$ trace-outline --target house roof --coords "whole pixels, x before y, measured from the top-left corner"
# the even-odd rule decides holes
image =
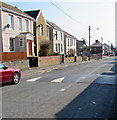
[[[103,45],[107,47],[109,47],[109,44],[108,46],[105,42]]]
[[[54,23],[47,20],[46,19],[47,24],[48,24],[53,28],[60,31],[63,31],[62,28],[61,28],[57,25]]]
[[[24,11],[25,13],[32,17],[36,20],[36,19],[38,15],[41,10],[32,10],[28,11]]]
[[[26,16],[30,16],[19,9],[15,6],[12,6],[6,3],[0,1],[0,8],[5,8],[9,10],[15,11],[15,12],[20,13]],[[10,12],[11,11],[9,11],[9,12]]]
[[[31,37],[35,37],[34,36],[31,32],[23,32],[19,33],[16,37],[18,37],[30,35]]]
[[[97,40],[96,41],[95,43],[90,46],[92,47],[98,47],[102,46],[102,43]]]

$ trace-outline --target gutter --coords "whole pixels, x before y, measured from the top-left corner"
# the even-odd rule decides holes
[[[29,19],[35,21],[35,19],[29,16],[27,16],[23,14],[16,12],[12,10],[10,10],[6,8],[0,8],[1,10],[6,12],[13,13],[13,14],[21,16]]]

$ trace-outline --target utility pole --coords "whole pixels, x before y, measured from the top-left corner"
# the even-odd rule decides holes
[[[91,27],[89,25],[89,62],[90,60],[90,40],[91,36],[90,35],[90,31]]]

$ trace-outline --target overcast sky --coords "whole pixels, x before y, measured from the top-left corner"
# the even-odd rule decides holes
[[[101,38],[103,38],[103,43],[111,44],[111,43],[115,44],[115,0],[72,0],[43,0],[43,2],[39,0],[34,0],[31,2],[33,0],[13,0],[10,2],[11,0],[2,0],[2,1],[17,7],[22,10],[42,9],[45,19],[46,19],[53,22],[59,26],[63,29],[76,37],[81,40],[83,38],[85,38],[87,41],[87,45],[88,43],[88,26],[91,26],[91,43],[94,43],[97,38],[100,42],[102,42]],[[66,13],[64,13],[60,10],[62,10]],[[55,5],[51,4],[54,3]],[[59,7],[60,9],[56,8]],[[60,2],[63,1],[65,2]],[[99,28],[98,30],[96,29]]]

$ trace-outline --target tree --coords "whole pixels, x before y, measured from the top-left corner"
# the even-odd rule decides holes
[[[46,40],[42,40],[44,41],[40,41],[40,45],[39,56],[47,56],[47,55],[50,51],[50,41]]]

